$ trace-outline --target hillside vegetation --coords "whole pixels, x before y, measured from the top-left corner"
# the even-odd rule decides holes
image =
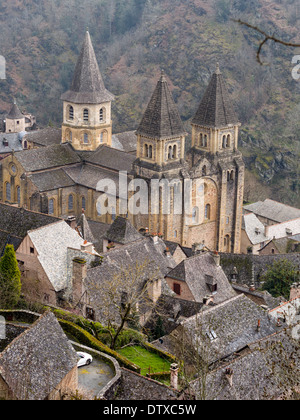
[[[300,206],[298,170],[300,133],[300,83],[291,78],[292,58],[300,51],[269,42],[263,48],[262,60],[269,65],[261,66],[256,62],[256,51],[261,37],[254,31],[233,22],[231,18],[241,18],[285,40],[299,42],[299,31],[300,5],[296,0],[82,0],[0,0],[1,39],[0,52],[7,60],[7,81],[0,81],[0,111],[8,111],[14,95],[20,105],[36,115],[41,126],[50,122],[59,126],[62,118],[61,93],[68,89],[86,28],[90,31],[100,66],[107,88],[116,95],[113,111],[114,132],[136,129],[162,69],[166,71],[176,101],[186,128],[190,132],[190,121],[195,113],[211,74],[218,61],[226,79],[231,97],[242,124],[240,143],[247,167],[245,198],[248,202],[268,197],[294,205]]]

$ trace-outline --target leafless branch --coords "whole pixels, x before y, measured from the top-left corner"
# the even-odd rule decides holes
[[[264,40],[260,42],[257,52],[256,56],[257,60],[260,65],[266,65],[261,60],[260,55],[263,47],[269,40],[282,45],[297,48],[295,47],[300,47],[300,44],[286,42],[274,36],[275,35],[270,35],[265,32],[258,27],[250,24],[239,19],[238,20],[234,19],[231,19],[235,22],[241,25],[243,25],[249,28],[254,30],[264,36]]]

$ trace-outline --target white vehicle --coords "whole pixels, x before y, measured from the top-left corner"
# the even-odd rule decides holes
[[[84,365],[89,365],[93,360],[92,356],[87,353],[81,352],[77,352],[77,354],[79,358],[77,365],[77,367],[86,366]]]

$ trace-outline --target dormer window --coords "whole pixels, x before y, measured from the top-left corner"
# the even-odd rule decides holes
[[[206,334],[207,336],[210,340],[211,341],[215,340],[217,337],[217,336],[214,330],[212,329],[210,329]]]
[[[208,275],[205,275],[206,284],[208,287],[211,293],[213,294],[217,293],[217,283],[216,279],[212,276]]]

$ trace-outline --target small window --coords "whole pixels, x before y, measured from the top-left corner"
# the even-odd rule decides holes
[[[69,120],[74,120],[74,110],[73,106],[70,106],[68,110],[68,114]]]
[[[34,248],[32,247],[30,247],[30,254],[34,254]]]
[[[99,112],[99,121],[102,122],[103,122],[104,118],[104,114],[103,109],[102,107]]]
[[[51,215],[55,214],[54,213],[54,200],[52,199],[49,200],[48,209],[48,213]]]
[[[177,295],[181,295],[181,285],[177,283],[174,283],[173,286],[173,290]]]
[[[197,224],[198,223],[199,215],[199,211],[198,207],[194,207],[192,213],[192,222],[193,224]]]
[[[68,208],[69,210],[73,210],[74,206],[74,199],[72,194],[70,194],[68,200]]]
[[[89,120],[89,111],[88,109],[84,109],[83,114],[83,118],[84,122],[88,122]]]
[[[20,206],[21,198],[21,191],[19,185],[16,189],[17,193],[17,201],[19,206]]]
[[[212,329],[210,329],[206,334],[208,338],[212,341],[216,339],[217,337],[217,336],[214,330]]]
[[[211,216],[211,207],[208,203],[205,207],[205,220],[210,220]]]
[[[11,185],[10,183],[6,183],[6,199],[7,201],[11,201]]]
[[[82,197],[82,203],[81,201],[82,206],[82,209],[85,210],[86,210],[86,201],[85,197]]]
[[[88,133],[84,133],[84,144],[88,144],[89,142],[89,137]]]

